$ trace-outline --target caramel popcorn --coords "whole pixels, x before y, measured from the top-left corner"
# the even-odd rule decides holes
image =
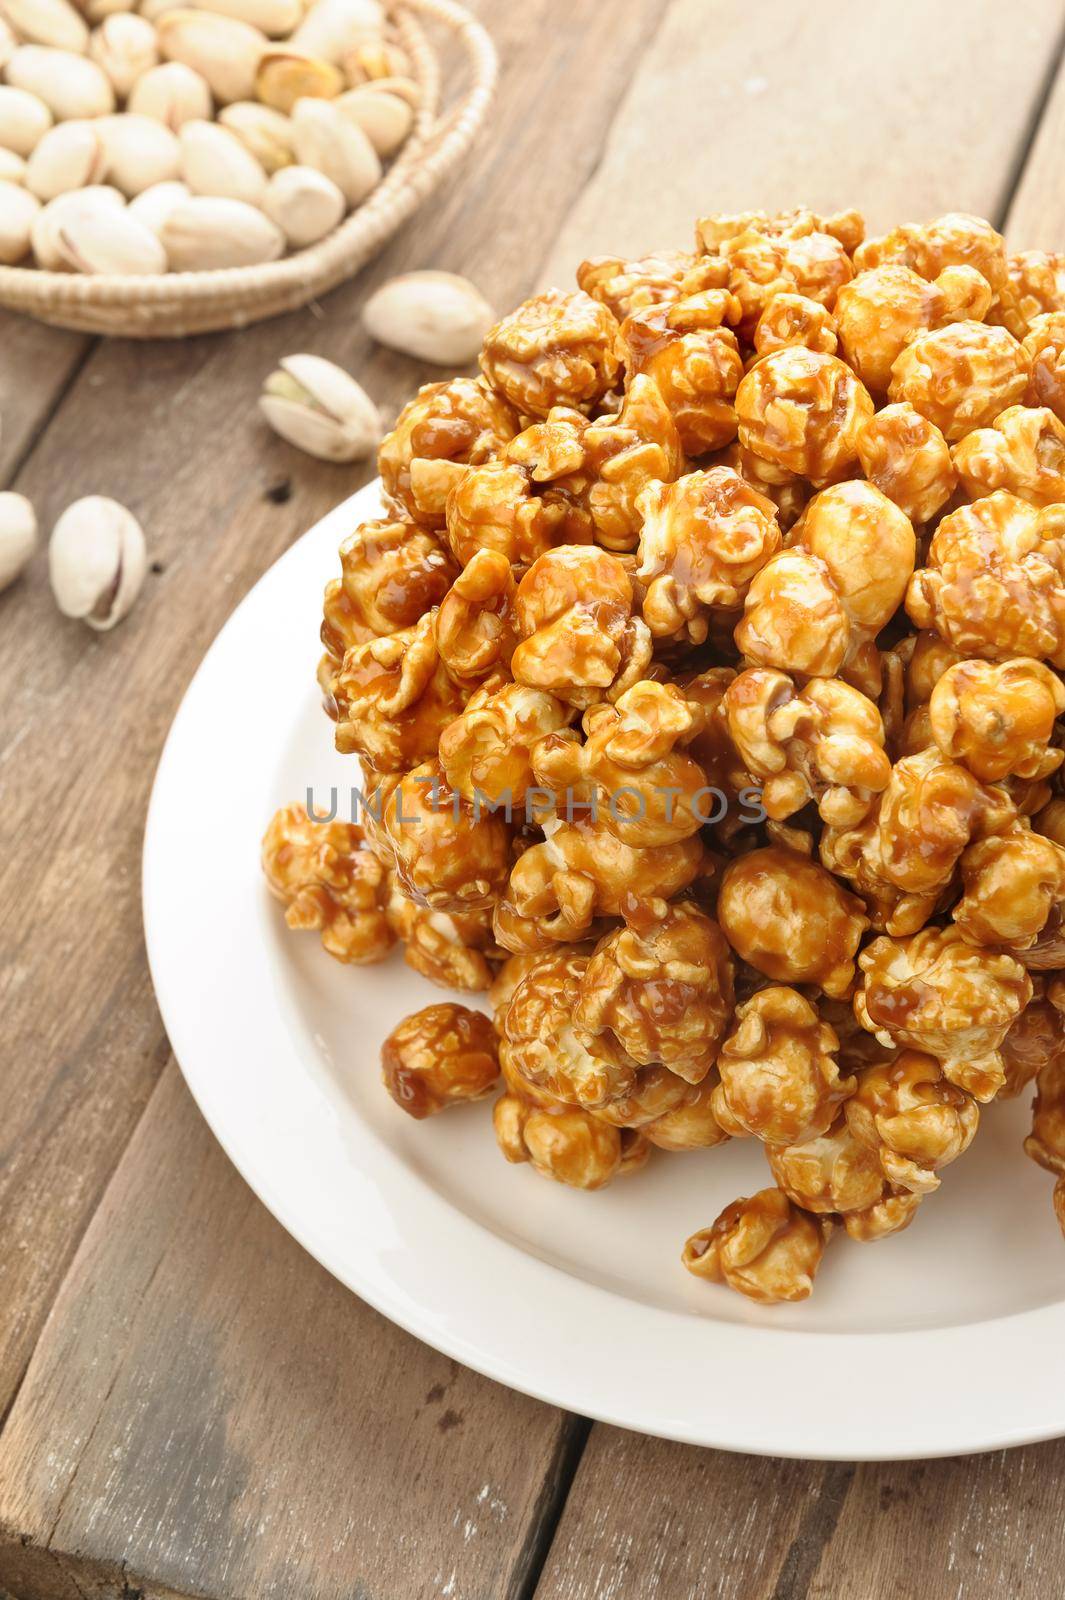
[[[1056,719],[1065,713],[1065,688],[1057,675],[1040,662],[1022,658],[999,664],[970,659],[951,665],[933,685],[929,703],[930,730],[940,751],[950,760],[959,762],[985,783],[996,783],[1007,777],[1042,778],[1057,770],[1065,759],[1063,751],[1050,746]]]
[[[1039,510],[1007,491],[998,491],[942,518],[930,545],[926,566],[914,573],[906,597],[906,608],[917,628],[934,628],[958,654],[1000,661],[1023,655],[1065,668],[1065,515],[1058,506]]]
[[[440,735],[439,756],[448,784],[468,801],[521,806],[534,779],[533,762],[535,749],[547,736],[567,726],[573,711],[552,695],[517,683],[506,683],[498,688],[488,685],[475,692],[460,715]]]
[[[1000,1047],[1014,1019],[1022,1012],[1033,992],[1031,981],[1021,963],[1008,953],[968,945],[959,928],[930,928],[903,940],[878,938],[858,956],[865,982],[854,1001],[857,1019],[886,1045],[907,1046],[937,1058],[948,1080],[982,1103],[993,1099],[1006,1080]]]
[[[1015,404],[996,417],[992,426],[966,435],[951,452],[955,469],[968,494],[974,500],[998,490],[1006,490],[1038,507],[1059,503],[1065,498],[1065,427],[1048,407],[1036,408]]]
[[[728,277],[727,265],[723,262],[681,251],[667,251],[629,262],[619,257],[598,257],[583,262],[577,272],[578,285],[583,291],[602,303],[621,321],[632,313],[653,306],[669,304],[706,289],[725,288]]]
[[[710,289],[671,304],[634,311],[621,326],[617,349],[630,375],[645,375],[658,388],[675,423],[682,449],[690,456],[699,456],[723,446],[736,436],[737,416],[733,400],[744,370],[737,337],[728,324],[739,323],[742,308],[736,296],[723,289]]]
[[[1005,328],[965,320],[919,334],[903,348],[893,364],[888,394],[893,402],[908,402],[936,426],[951,444],[961,439],[972,430],[988,426],[999,413],[1023,399],[1029,380],[1029,362],[1020,344]]]
[[[725,1285],[759,1303],[769,1304],[807,1299],[833,1227],[830,1221],[813,1217],[792,1203],[780,1189],[772,1188],[734,1202],[723,1211],[712,1226],[692,1235],[685,1244],[682,1259],[686,1268],[696,1276]]]
[[[625,843],[602,822],[580,817],[572,823],[546,825],[547,838],[524,851],[514,865],[505,894],[496,912],[495,931],[500,945],[514,952],[544,949],[555,941],[570,942],[586,937],[598,917],[660,920],[666,913],[667,902],[694,882],[703,867],[705,851],[697,836],[650,848],[636,848]]]
[[[835,320],[823,304],[798,293],[781,292],[773,296],[760,316],[754,332],[753,342],[756,355],[764,356],[793,345],[828,354],[836,354],[838,344]]]
[[[815,985],[830,996],[847,995],[855,977],[855,958],[861,938],[870,925],[861,900],[845,891],[826,869],[792,850],[772,846],[739,857],[725,870],[718,899],[718,916],[731,946],[742,959],[778,983]]]
[[[388,852],[403,891],[431,909],[447,912],[464,912],[491,904],[506,883],[511,861],[510,829],[500,816],[476,809],[449,785],[438,762],[430,760],[406,775],[392,788],[382,808],[381,822],[375,829],[375,847]]]
[[[733,1008],[732,964],[728,947],[718,925],[694,905],[680,903],[646,933],[628,926],[617,929],[598,944],[580,980],[573,1015],[578,1035],[594,1055],[616,1056],[618,1049],[641,1066],[662,1065],[690,1084],[702,1081],[713,1064]]]
[[[837,679],[812,679],[801,691],[787,674],[765,668],[752,668],[740,673],[730,684],[724,698],[729,734],[749,773],[762,779],[762,802],[769,817],[784,821],[814,799],[823,820],[833,826],[850,826],[866,818],[891,777],[891,763],[884,749],[885,737],[879,709],[859,691]]]
[[[675,483],[653,483],[641,494],[638,504],[643,519],[637,577],[645,589],[641,613],[653,637],[705,642],[713,609],[740,607],[755,575],[780,548],[781,534],[773,504],[726,465],[687,475]]]
[[[509,404],[482,382],[457,377],[449,382],[425,385],[401,412],[391,433],[386,436],[379,450],[378,466],[385,492],[395,500],[413,520],[435,529],[444,527],[446,498],[454,480],[454,466],[474,465],[493,458],[519,430],[518,416]]]
[[[556,796],[562,794],[590,807],[623,842],[638,848],[662,846],[694,835],[709,816],[705,802],[709,797],[704,769],[683,749],[700,730],[700,708],[673,685],[643,680],[625,691],[613,705],[594,705],[583,715],[584,743],[580,744],[571,732],[542,739],[531,754],[536,779]]]
[[[493,1090],[499,1074],[497,1039],[489,1017],[456,1004],[437,1004],[426,1007],[406,1018],[387,1036],[381,1051],[382,1076],[387,1090],[399,1107],[418,1120],[437,1114],[455,1104],[482,1099]]]
[[[630,576],[618,558],[596,548],[576,546],[551,550],[537,559],[518,584],[513,615],[521,642],[512,656],[511,669],[517,681],[555,694],[568,704],[583,708],[605,698],[614,698],[640,679],[651,658],[651,642],[645,623],[633,614],[634,594]]]
[[[356,753],[364,757],[379,771],[402,772],[434,756],[442,732],[462,708],[462,694],[441,662],[434,634],[434,618],[430,611],[413,626],[350,648],[329,683],[336,717],[335,747],[342,753]]]
[[[867,1243],[904,1230],[978,1132],[979,1105],[1039,1085],[1030,1151],[1059,1177],[1054,1202],[1065,1232],[1065,253],[1008,253],[991,224],[956,212],[864,242],[861,216],[796,210],[702,217],[693,249],[584,261],[574,293],[555,289],[526,301],[488,333],[478,377],[428,385],[405,407],[381,448],[382,514],[348,533],[325,597],[319,684],[366,815],[317,825],[299,805],[278,812],[264,840],[263,867],[292,927],[314,927],[337,960],[378,961],[397,948],[420,977],[466,994],[487,992],[495,1021],[450,1003],[414,1014],[385,1043],[388,1086],[415,1116],[487,1093],[502,1072],[493,1125],[504,1156],[572,1188],[598,1189],[662,1152],[708,1151],[736,1137],[760,1140],[777,1187],[736,1202],[684,1249],[690,1270],[766,1303],[805,1297],[831,1234]]]
[[[717,1063],[721,1081],[713,1100],[714,1113],[723,1129],[735,1137],[754,1135],[768,1144],[792,1145],[827,1130],[834,1122],[841,1104],[854,1090],[854,1078],[841,1078],[835,1058],[839,1039],[810,1003],[791,987],[771,987],[759,991],[737,1008],[735,1026],[723,1044]]]
[[[509,561],[505,555],[482,548],[472,556],[443,598],[436,614],[434,627],[437,650],[449,676],[459,684],[477,684],[492,675],[506,670],[516,642],[512,619],[516,585]]]
[[[1065,849],[1019,822],[1006,832],[972,845],[961,858],[961,869],[964,894],[952,912],[957,926],[974,943],[1006,948],[1018,953],[1021,960],[1040,970],[1058,965],[1062,909],[1065,902]],[[1040,949],[1040,935],[1049,930],[1050,952]]]
[[[889,388],[894,362],[910,341],[919,333],[963,320],[982,321],[993,299],[990,285],[976,270],[966,266],[949,266],[931,283],[905,265],[887,264],[863,272],[840,290],[833,311],[844,355],[868,389],[881,397]]]
[[[611,388],[620,367],[614,351],[618,323],[605,306],[581,291],[570,293],[552,289],[523,303],[488,332],[481,358],[482,372],[493,389],[525,416],[546,417],[554,406],[568,406],[584,411],[596,404]]]
[[[458,573],[449,555],[431,532],[401,520],[377,520],[364,523],[343,541],[340,550],[342,577],[326,586],[322,638],[329,660],[329,672],[336,672],[348,648],[416,625],[424,613],[441,601]]]
[[[793,345],[760,359],[742,380],[735,396],[741,445],[770,463],[810,479],[818,488],[847,476],[857,459],[857,437],[875,409],[868,391],[849,366],[834,356]]]
[[[337,821],[315,822],[301,805],[290,805],[276,812],[264,836],[261,851],[262,867],[271,892],[286,906],[285,919],[289,928],[319,930],[324,949],[341,963],[368,964],[385,960],[395,940],[386,914],[388,887],[386,871],[371,851],[363,848],[364,832],[356,825]]]
[[[950,499],[956,487],[957,477],[948,444],[939,429],[910,405],[904,403],[884,407],[867,422],[859,433],[857,445],[859,459],[864,476],[890,499],[915,525],[931,521]]]

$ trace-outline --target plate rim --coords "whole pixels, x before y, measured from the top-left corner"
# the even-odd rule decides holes
[[[549,1404],[623,1428],[701,1446],[777,1457],[826,1460],[924,1459],[1010,1447],[1065,1435],[1065,1374],[1054,1384],[1055,1356],[1065,1338],[1065,1301],[972,1323],[888,1332],[799,1330],[702,1318],[632,1300],[535,1257],[437,1197],[441,1215],[427,1219],[425,1240],[471,1243],[476,1258],[487,1257],[576,1321],[564,1327],[571,1341],[556,1348],[539,1319],[503,1315],[505,1297],[485,1292],[485,1274],[460,1256],[436,1307],[421,1303],[366,1228],[349,1228],[343,1246],[292,1183],[278,1185],[262,1140],[287,1153],[284,1096],[267,1080],[273,1099],[250,1119],[234,1117],[214,1065],[229,1019],[204,1020],[194,1002],[211,993],[217,974],[207,971],[209,940],[222,932],[190,925],[196,909],[190,880],[175,884],[173,853],[190,829],[183,766],[225,709],[226,665],[279,603],[288,579],[326,554],[333,563],[341,532],[381,508],[377,481],[343,501],[291,545],[239,602],[210,645],[181,699],[159,758],[148,808],[142,858],[142,899],[146,949],[155,993],[176,1060],[194,1099],[230,1161],[283,1227],[333,1276],[407,1332],[485,1376]],[[360,1150],[374,1222],[387,1233],[407,1227],[419,1184],[436,1194],[366,1126]],[[715,1414],[686,1410],[680,1360],[670,1356],[648,1370],[646,1350],[659,1336],[670,1349],[728,1365],[730,1391],[761,1380],[761,1402],[748,1413],[725,1393]],[[242,781],[258,781],[273,770],[274,755],[261,735],[245,756]],[[271,805],[268,776],[257,816],[247,818],[258,888],[258,817]],[[815,1394],[838,1396],[842,1380],[852,1403],[815,1410]],[[610,1329],[610,1346],[587,1336],[583,1317]],[[641,1372],[640,1392],[617,1395],[624,1373]],[[862,1374],[898,1372],[898,1389],[882,1380],[861,1387]],[[802,1386],[788,1384],[779,1363],[802,1371]],[[268,963],[264,942],[252,940],[249,959]],[[317,592],[331,572],[327,565],[317,570]],[[965,1409],[969,1390],[983,1411]],[[276,1045],[281,1071],[288,1038]]]

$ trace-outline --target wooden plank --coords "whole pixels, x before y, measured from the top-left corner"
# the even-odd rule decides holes
[[[46,328],[0,309],[0,488],[10,480],[54,409],[92,344],[87,337]]]
[[[1042,90],[1047,66],[1056,59],[1061,13],[1057,0],[1023,0],[1006,8],[988,0],[966,7],[963,27],[956,9],[915,0],[821,0],[817,6],[797,6],[786,0],[739,6],[726,0],[676,0],[617,116],[603,161],[558,238],[544,273],[551,282],[566,282],[583,256],[603,253],[643,254],[653,247],[690,247],[695,216],[709,212],[808,205],[817,210],[861,209],[873,230],[953,209],[997,216]]]
[[[156,756],[181,694],[208,642],[238,599],[291,540],[370,474],[316,463],[281,444],[260,423],[255,404],[260,382],[283,354],[304,348],[328,355],[355,370],[388,415],[429,375],[429,368],[369,347],[357,317],[368,286],[403,268],[429,265],[471,273],[500,306],[512,303],[530,288],[549,243],[594,165],[617,99],[666,0],[632,0],[622,11],[573,0],[570,33],[555,26],[551,0],[515,6],[484,0],[502,51],[503,76],[495,123],[457,183],[435,197],[368,274],[311,310],[239,334],[160,346],[107,341],[96,347],[17,482],[36,502],[45,528],[73,496],[108,493],[130,505],[143,521],[157,566],[135,611],[113,634],[100,637],[55,616],[42,553],[22,583],[0,599],[0,677],[8,688],[0,713],[0,914],[13,948],[0,973],[6,1047],[0,1067],[4,1120],[0,1177],[0,1236],[17,1247],[0,1253],[0,1417],[9,1403],[64,1271],[158,1077],[167,1051],[143,960],[137,887],[142,822]],[[249,709],[254,697],[254,665],[249,663]]]
[[[1030,144],[1016,188],[1009,201],[1004,228],[1012,250],[1038,249],[1053,251],[1065,251],[1065,200],[1060,179],[1061,152],[1065,138],[1065,60],[1060,51],[1055,60],[1056,70]]]
[[[64,1600],[120,1594],[210,1595],[221,1600],[352,1600],[518,1595],[575,1425],[566,1415],[500,1388],[399,1332],[307,1258],[248,1190],[208,1132],[173,1063],[165,1074],[96,1215],[56,1304],[0,1443],[0,1583],[28,1600]]]

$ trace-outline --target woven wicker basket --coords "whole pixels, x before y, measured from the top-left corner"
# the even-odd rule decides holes
[[[140,338],[172,338],[239,327],[298,308],[352,276],[421,205],[468,150],[487,115],[496,81],[497,60],[493,44],[482,26],[455,0],[402,0],[391,13],[423,93],[412,134],[372,196],[323,241],[278,262],[257,267],[152,276],[83,276],[17,267],[0,267],[0,305],[57,326],[89,333]],[[466,59],[469,82],[461,100],[440,118],[440,75],[436,58],[420,22],[437,22],[453,34]]]

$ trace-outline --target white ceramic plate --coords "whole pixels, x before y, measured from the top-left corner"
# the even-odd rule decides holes
[[[359,782],[352,760],[336,757],[315,684],[320,599],[343,534],[380,507],[372,486],[328,516],[273,567],[232,616],[204,660],[177,715],[161,760],[150,809],[144,857],[144,906],[149,957],[163,1018],[190,1088],[228,1155],[278,1219],[332,1273],[397,1323],[472,1368],[557,1405],[631,1428],[725,1449],[804,1457],[893,1459],[975,1451],[1065,1434],[1065,1249],[1052,1214],[1050,1180],[1022,1155],[1028,1103],[990,1109],[973,1150],[950,1171],[909,1232],[870,1247],[836,1241],[809,1303],[767,1310],[689,1276],[678,1261],[683,1240],[736,1196],[765,1186],[768,1171],[753,1140],[708,1152],[654,1156],[643,1174],[594,1195],[574,1192],[504,1163],[494,1143],[489,1102],[416,1124],[395,1107],[378,1081],[378,1044],[403,1014],[442,996],[396,957],[384,966],[345,969],[324,955],[314,934],[290,934],[261,880],[257,854],[263,829],[278,804]]]

